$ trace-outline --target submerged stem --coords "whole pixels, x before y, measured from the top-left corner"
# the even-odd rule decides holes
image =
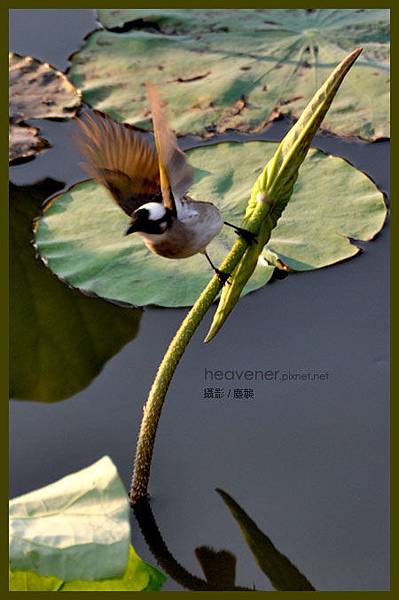
[[[218,277],[214,276],[197,300],[186,316],[170,344],[159,367],[145,406],[138,439],[130,492],[130,498],[132,502],[136,502],[141,498],[146,496],[149,479],[153,451],[157,429],[165,397],[176,368],[191,338],[208,310],[214,301],[222,286]],[[235,243],[231,251],[221,265],[220,269],[230,274],[240,261],[247,247],[247,243],[240,238]]]

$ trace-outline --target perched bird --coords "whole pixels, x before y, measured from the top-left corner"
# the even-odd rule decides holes
[[[144,243],[154,253],[167,258],[180,259],[203,253],[221,281],[225,283],[229,276],[214,266],[207,252],[207,246],[220,231],[224,223],[232,227],[251,244],[255,239],[253,233],[224,221],[218,208],[209,202],[194,200],[186,194],[193,182],[193,174],[185,155],[178,147],[176,136],[169,126],[161,100],[154,85],[146,84],[153,125],[155,145],[149,135],[128,125],[115,122],[111,117],[98,111],[87,112],[77,120],[80,126],[77,140],[84,158],[83,167],[90,177],[94,178],[107,188],[119,206],[131,219],[126,235],[136,232],[143,237]]]

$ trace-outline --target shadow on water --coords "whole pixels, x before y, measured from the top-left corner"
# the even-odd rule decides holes
[[[133,505],[133,511],[144,538],[153,556],[162,570],[177,583],[188,590],[197,591],[259,591],[252,588],[236,585],[236,557],[228,550],[215,550],[208,546],[200,546],[195,549],[195,554],[205,576],[205,580],[190,573],[176,560],[168,548],[157,525],[150,503],[147,498],[143,498]],[[276,548],[270,539],[260,530],[256,524],[232,497],[221,489],[216,489],[227,506],[241,531],[246,543],[261,571],[267,576],[276,591],[315,591],[314,587],[289,559]]]
[[[65,184],[47,178],[33,186],[22,186],[10,185],[10,349],[10,394],[12,398],[48,402],[55,402],[70,397],[86,387],[101,370],[106,362],[137,335],[142,309],[116,307],[100,298],[87,296],[58,279],[42,262],[37,256],[32,242],[33,234],[33,220],[39,216],[42,203],[49,196],[63,188]]]

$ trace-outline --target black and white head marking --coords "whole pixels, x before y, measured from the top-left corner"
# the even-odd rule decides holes
[[[135,211],[137,214],[139,211],[146,210],[148,214],[148,220],[155,222],[157,221],[161,221],[166,217],[167,210],[163,204],[158,202],[148,202]]]
[[[131,223],[125,235],[136,232],[152,234],[163,234],[169,227],[173,218],[173,214],[171,210],[165,207],[162,203],[156,202],[148,202],[140,207],[132,214]]]

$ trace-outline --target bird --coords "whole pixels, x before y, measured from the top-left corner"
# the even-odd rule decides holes
[[[84,160],[81,164],[86,173],[105,187],[121,209],[131,218],[124,235],[139,234],[150,251],[158,255],[171,259],[184,259],[199,253],[203,254],[223,285],[228,281],[230,275],[218,269],[213,263],[207,251],[208,244],[221,231],[223,224],[230,226],[250,244],[257,241],[253,233],[223,220],[222,214],[215,205],[207,201],[194,200],[187,194],[193,182],[193,171],[183,151],[179,148],[175,134],[169,125],[164,104],[159,95],[156,85],[147,82],[146,87],[153,125],[153,140],[148,133],[127,124],[115,121],[110,115],[94,109],[78,117],[78,134],[75,138]]]

